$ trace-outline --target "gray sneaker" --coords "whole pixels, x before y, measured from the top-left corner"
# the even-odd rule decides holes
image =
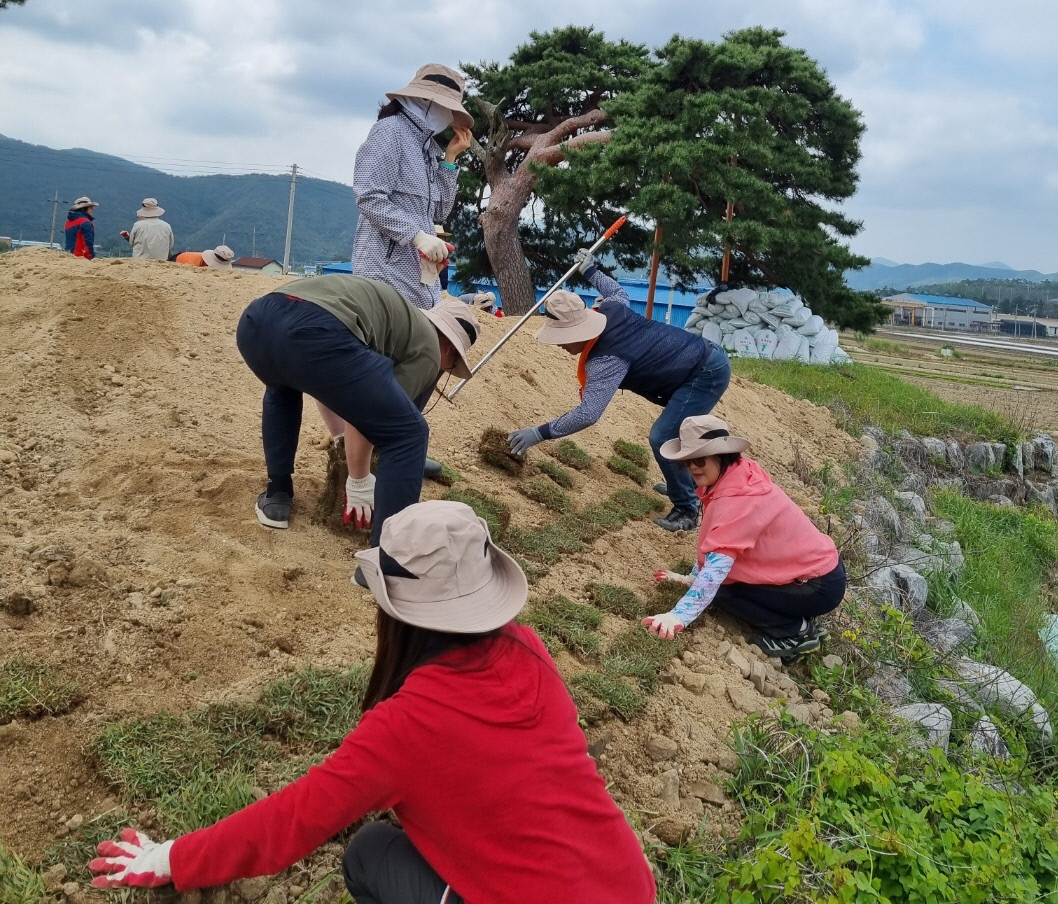
[[[292,496],[284,492],[277,492],[270,496],[265,493],[260,494],[255,503],[255,513],[262,526],[278,529],[285,529],[289,527],[289,521],[292,505]]]
[[[658,482],[653,486],[653,490],[660,495],[664,496],[668,496],[667,486],[666,482]]]
[[[442,472],[442,464],[439,462],[426,457],[422,474],[426,478],[437,478]]]
[[[653,520],[655,524],[665,530],[673,532],[694,530],[697,526],[698,514],[696,510],[674,507],[667,516]]]
[[[785,664],[791,664],[809,653],[818,651],[821,646],[820,638],[814,634],[810,628],[808,632],[797,637],[776,638],[765,634],[760,634],[750,638],[750,642],[760,648],[770,657],[777,657]]]

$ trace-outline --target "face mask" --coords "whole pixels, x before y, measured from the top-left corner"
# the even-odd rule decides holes
[[[453,112],[430,101],[417,98],[409,98],[403,97],[399,99],[401,104],[414,113],[434,135],[440,134],[454,122]]]

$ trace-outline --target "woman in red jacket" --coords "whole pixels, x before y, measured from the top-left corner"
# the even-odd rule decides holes
[[[685,464],[693,477],[702,506],[702,522],[699,530],[697,562],[689,576],[659,570],[654,580],[672,580],[688,585],[688,591],[671,611],[643,619],[650,631],[670,640],[713,603],[759,630],[750,640],[768,654],[789,662],[820,648],[828,633],[816,619],[840,605],[846,586],[845,569],[832,538],[818,530],[808,517],[773,481],[758,463],[742,456],[750,441],[730,434],[726,422],[709,414],[683,420],[679,437],[662,444],[660,455]]]
[[[211,826],[159,844],[128,828],[117,842],[104,842],[91,866],[96,887],[175,885],[181,891],[281,871],[369,813],[393,808],[402,828],[375,821],[357,830],[342,861],[346,885],[355,900],[377,904],[523,904],[528,901],[568,901],[580,904],[652,904],[656,892],[652,873],[631,827],[606,790],[578,726],[576,709],[547,650],[529,628],[512,623],[527,598],[527,580],[515,561],[492,543],[485,523],[461,502],[433,501],[412,505],[384,521],[379,546],[356,554],[379,608],[376,657],[366,693],[364,716],[335,753],[300,780]]]

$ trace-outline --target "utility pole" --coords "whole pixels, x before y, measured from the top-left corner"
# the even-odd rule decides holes
[[[256,225],[254,225],[252,235],[252,257],[257,258],[256,239]]]
[[[64,201],[60,201],[57,190],[56,190],[54,199],[48,199],[48,202],[53,204],[53,211],[51,223],[51,228],[49,240],[49,245],[54,244],[54,240],[56,224],[57,208],[59,203],[68,203]]]
[[[288,274],[292,231],[292,225],[294,209],[295,191],[297,175],[297,164],[292,164],[291,179],[288,212],[282,271],[284,275]]]

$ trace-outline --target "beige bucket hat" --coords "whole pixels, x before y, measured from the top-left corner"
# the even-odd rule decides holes
[[[380,535],[380,546],[355,553],[364,577],[379,606],[396,619],[415,626],[452,633],[479,633],[493,630],[510,622],[525,605],[528,593],[528,580],[514,559],[493,542],[486,523],[466,504],[442,499],[413,504],[386,519]]]
[[[164,209],[159,206],[156,198],[146,198],[142,200],[142,205],[135,215],[139,218],[150,218],[159,217],[164,214]]]
[[[680,460],[745,451],[751,444],[747,439],[731,435],[727,423],[720,418],[710,415],[687,417],[681,424],[678,438],[665,441],[660,448],[660,454],[667,459]]]
[[[558,290],[548,297],[545,306],[545,313],[549,320],[536,334],[537,341],[548,345],[561,345],[590,340],[600,335],[607,325],[606,317],[601,313],[587,308],[582,298],[574,293],[564,290]]]
[[[402,97],[418,98],[436,103],[452,112],[454,126],[468,129],[473,127],[474,119],[462,106],[465,82],[463,76],[451,68],[438,64],[428,64],[419,68],[411,82],[406,86],[398,90],[386,93],[386,97],[392,100]]]
[[[89,208],[98,206],[98,203],[85,196],[83,196],[76,199],[76,200],[70,209],[75,210],[83,210]]]
[[[211,250],[203,250],[202,255],[208,267],[219,269],[232,269],[232,261],[235,255],[232,249],[224,244]]]
[[[452,373],[464,380],[471,378],[472,373],[467,357],[467,351],[477,340],[479,333],[479,326],[471,310],[458,299],[447,300],[424,312],[439,332],[446,337],[456,350],[458,359],[452,369]]]
[[[496,302],[496,297],[494,293],[490,291],[480,291],[474,294],[472,302],[473,307],[480,310],[490,311],[494,306]]]

